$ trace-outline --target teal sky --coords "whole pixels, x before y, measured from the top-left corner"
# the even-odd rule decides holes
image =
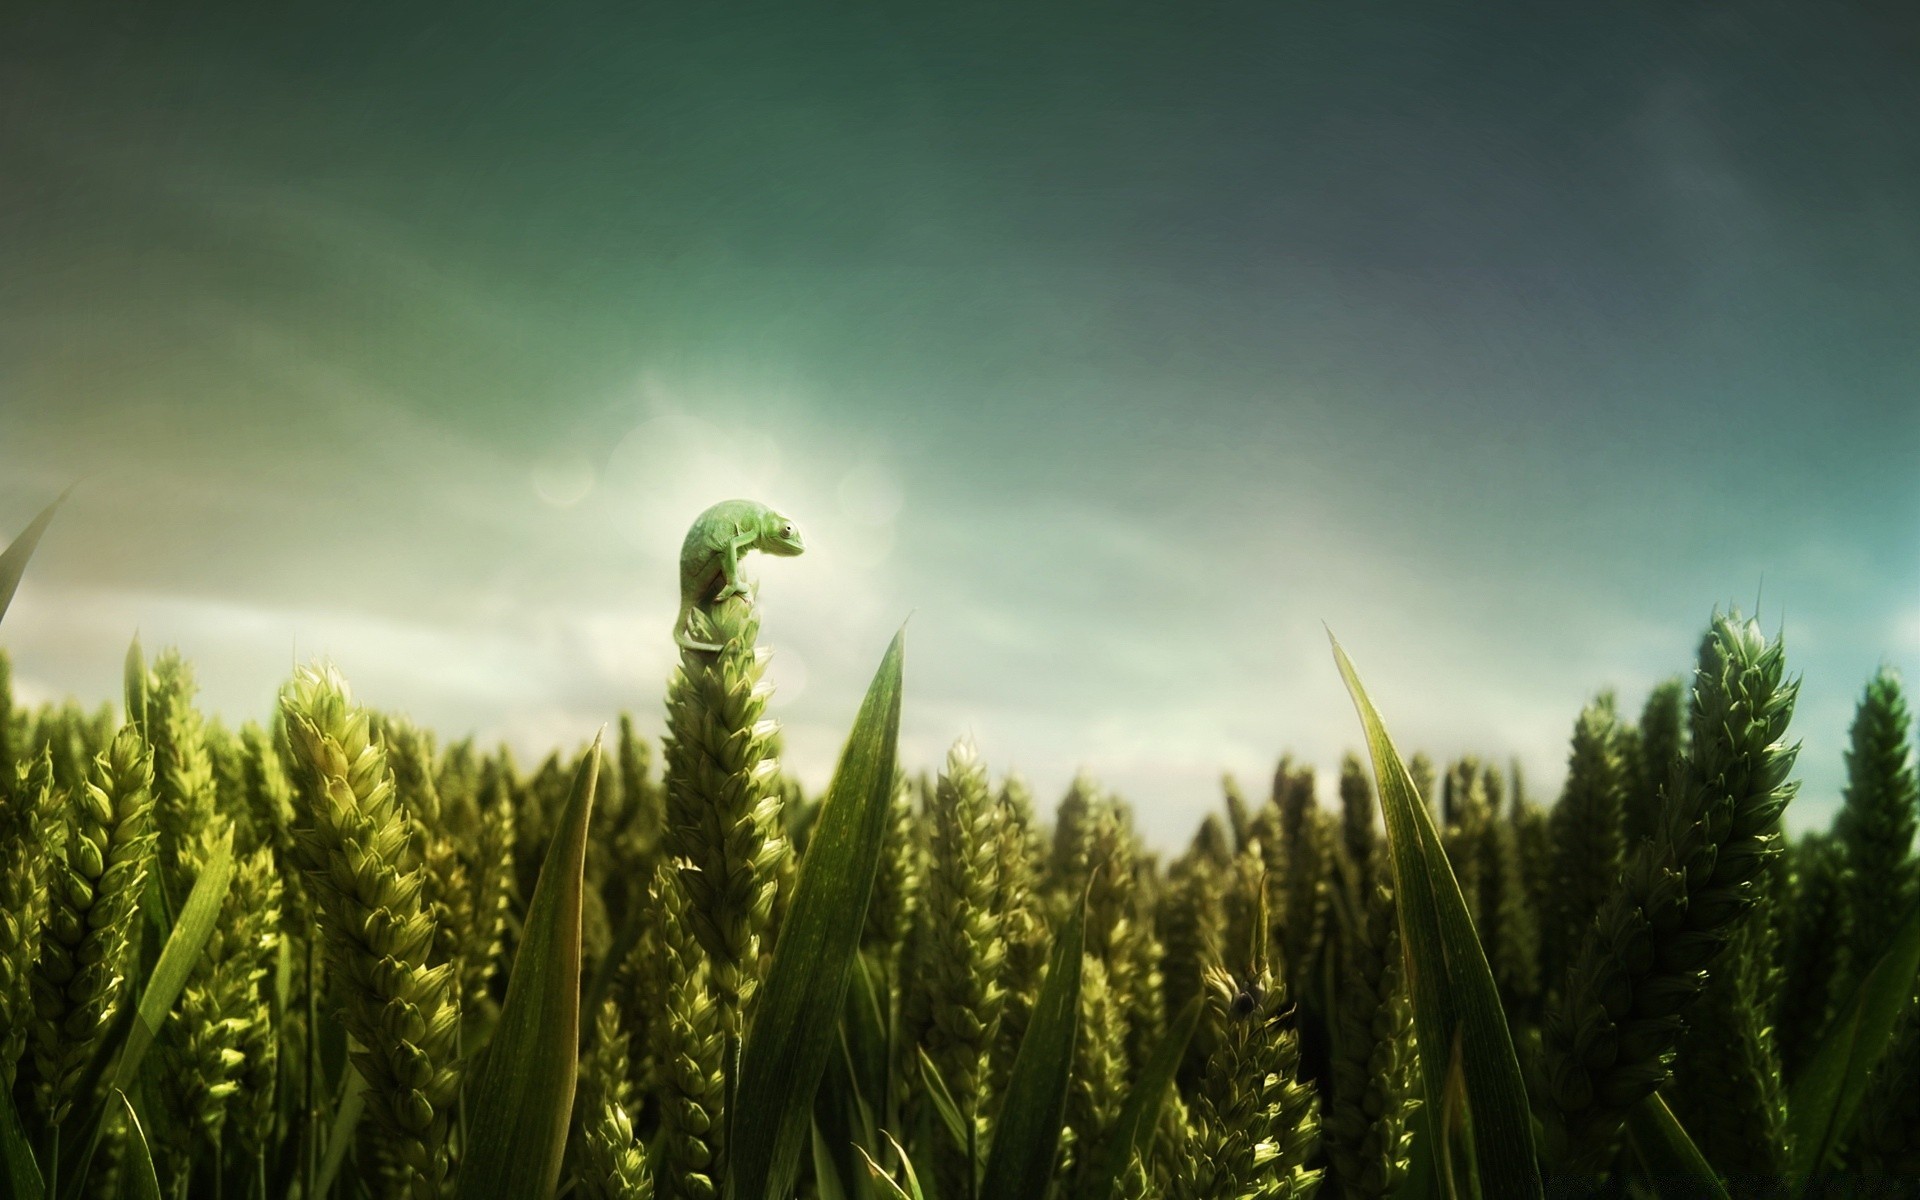
[[[9,532],[80,477],[0,635],[31,697],[111,698],[131,633],[194,658],[210,708],[261,716],[294,660],[330,653],[368,702],[533,750],[582,738],[624,707],[658,732],[680,534],[707,502],[744,493],[788,509],[813,545],[796,561],[754,561],[791,765],[823,785],[868,675],[910,611],[906,757],[923,766],[969,731],[995,772],[1017,767],[1049,799],[1081,765],[1134,801],[1150,836],[1171,846],[1216,799],[1222,769],[1258,785],[1284,749],[1331,770],[1358,735],[1321,623],[1348,646],[1403,748],[1521,759],[1538,797],[1554,794],[1579,705],[1606,686],[1633,712],[1655,680],[1684,668],[1714,604],[1761,605],[1802,676],[1799,828],[1824,823],[1837,800],[1851,705],[1878,664],[1920,668],[1920,20],[1899,4],[1449,4],[554,6],[535,16],[477,5],[94,5],[30,2],[0,14],[0,522]]]

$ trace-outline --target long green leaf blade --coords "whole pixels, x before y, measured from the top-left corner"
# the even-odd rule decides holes
[[[1626,1122],[1627,1132],[1660,1196],[1698,1197],[1702,1200],[1727,1200],[1728,1194],[1711,1166],[1660,1095],[1656,1092],[1629,1111]]]
[[[924,1087],[938,1117],[957,1146],[966,1147],[970,1141],[966,1120],[961,1114],[938,1068],[927,1055],[923,1047],[916,1050]]]
[[[884,1188],[888,1196],[901,1200],[927,1200],[919,1181],[913,1163],[890,1133],[885,1135],[887,1141],[901,1162],[902,1173],[907,1177],[905,1186],[894,1180],[871,1156],[863,1147],[858,1149],[869,1170],[871,1178]]]
[[[229,827],[202,868],[159,957],[139,1002],[135,1021],[113,1075],[111,1086],[124,1091],[132,1086],[147,1053],[214,932],[233,875],[232,831]]]
[[[1016,1057],[997,1122],[979,1195],[997,1200],[1043,1200],[1051,1179],[1063,1124],[1076,1038],[1083,948],[1084,900],[1061,932],[1050,967]]]
[[[575,774],[565,809],[549,847],[529,905],[504,1004],[482,1068],[467,1098],[471,1117],[467,1157],[460,1167],[456,1193],[460,1200],[537,1200],[552,1195],[558,1183],[575,1093],[579,1041],[583,876],[589,826],[601,760],[601,739],[597,737]]]
[[[1458,1035],[1478,1180],[1486,1195],[1523,1200],[1544,1196],[1523,1079],[1492,973],[1432,819],[1347,655],[1330,633],[1335,658],[1365,730],[1386,825],[1412,997],[1423,1083],[1430,1112],[1443,1112],[1450,1049]]]
[[[856,956],[843,1017],[842,1031],[850,1085],[860,1097],[870,1103],[884,1100],[888,1091],[890,1044],[888,1027],[890,1000],[883,1002],[872,964],[863,956]]]
[[[1164,1036],[1134,1082],[1122,1111],[1102,1148],[1098,1169],[1092,1174],[1090,1200],[1108,1200],[1124,1176],[1135,1153],[1145,1160],[1175,1075],[1202,1015],[1202,1001],[1195,997],[1169,1025]]]
[[[232,829],[228,827],[203,867],[159,956],[130,1018],[122,1017],[82,1077],[82,1095],[91,1092],[117,1049],[119,1058],[113,1062],[108,1091],[132,1089],[145,1058],[214,931],[233,876]],[[104,1125],[107,1108],[100,1104],[81,1127],[90,1130],[77,1156],[62,1155],[60,1191],[63,1196],[74,1197],[87,1177]]]
[[[121,1197],[125,1200],[161,1200],[162,1195],[148,1140],[137,1114],[125,1093],[116,1089],[114,1093],[121,1105],[127,1124],[126,1150],[122,1170]]]
[[[6,1185],[6,1194],[21,1200],[44,1200],[45,1182],[22,1127],[12,1093],[6,1090],[0,1090],[0,1181]]]
[[[1461,1053],[1462,1045],[1457,1029],[1445,1087],[1445,1095],[1435,1145],[1440,1161],[1440,1175],[1449,1200],[1482,1200],[1483,1194],[1471,1139],[1471,1107],[1466,1095]]]
[[[47,526],[57,510],[68,496],[64,492],[59,498],[42,510],[20,535],[0,555],[0,618],[3,618],[14,596],[27,564]]]
[[[814,1095],[836,1044],[850,975],[881,853],[892,788],[900,714],[905,630],[894,636],[862,703],[813,830],[743,1051],[733,1114],[727,1194],[740,1200],[784,1200],[794,1185],[808,1132]]]
[[[318,1181],[313,1193],[318,1196],[329,1196],[351,1146],[365,1105],[366,1083],[357,1070],[348,1064],[339,1090],[340,1094],[330,1123],[319,1167]]]
[[[819,1200],[847,1200],[846,1192],[841,1182],[839,1170],[833,1159],[831,1151],[817,1121],[810,1126],[811,1148],[815,1182]]]
[[[1912,998],[1920,962],[1920,903],[1915,904],[1896,933],[1893,943],[1861,981],[1846,1007],[1836,1016],[1815,1055],[1791,1090],[1788,1125],[1793,1147],[1793,1181],[1799,1185],[1823,1167],[1848,1132],[1875,1066],[1891,1043],[1901,1010]]]

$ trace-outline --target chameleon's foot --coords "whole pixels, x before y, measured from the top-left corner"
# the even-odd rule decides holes
[[[749,591],[745,585],[735,586],[730,585],[721,589],[714,597],[711,603],[717,604],[731,597],[738,596],[751,603],[752,597]]]
[[[702,642],[691,638],[684,634],[677,633],[675,637],[676,642],[684,649],[695,650],[712,653],[718,653],[724,648],[720,645]]]

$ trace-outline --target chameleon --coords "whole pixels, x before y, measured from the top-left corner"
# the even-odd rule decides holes
[[[675,641],[684,648],[718,653],[720,646],[693,639],[686,631],[688,618],[695,606],[707,607],[733,595],[748,596],[739,574],[739,556],[754,549],[780,557],[798,556],[805,548],[800,534],[790,519],[757,501],[734,499],[716,503],[697,516],[683,542],[680,560],[681,600],[674,627]]]

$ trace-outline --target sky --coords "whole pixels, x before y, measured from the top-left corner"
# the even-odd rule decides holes
[[[577,744],[624,709],[659,733],[683,531],[709,502],[744,495],[781,507],[809,540],[800,559],[752,558],[789,769],[821,788],[888,638],[908,621],[903,758],[932,769],[957,735],[1051,802],[1081,769],[1129,800],[1156,845],[1183,844],[1232,771],[1257,793],[1283,751],[1321,768],[1323,797],[1360,730],[1328,649],[1340,637],[1403,750],[1521,762],[1535,799],[1556,795],[1579,707],[1609,687],[1633,713],[1656,681],[1684,670],[1715,606],[1758,607],[1800,677],[1797,830],[1826,825],[1839,800],[1852,705],[1877,667],[1920,671],[1920,15],[1890,4],[1335,4],[569,5],[99,5],[26,0],[0,18],[0,537],[77,480],[0,632],[26,698],[115,698],[129,638],[194,660],[205,706],[235,721],[264,715],[296,661],[331,656],[367,703],[533,754]]]

